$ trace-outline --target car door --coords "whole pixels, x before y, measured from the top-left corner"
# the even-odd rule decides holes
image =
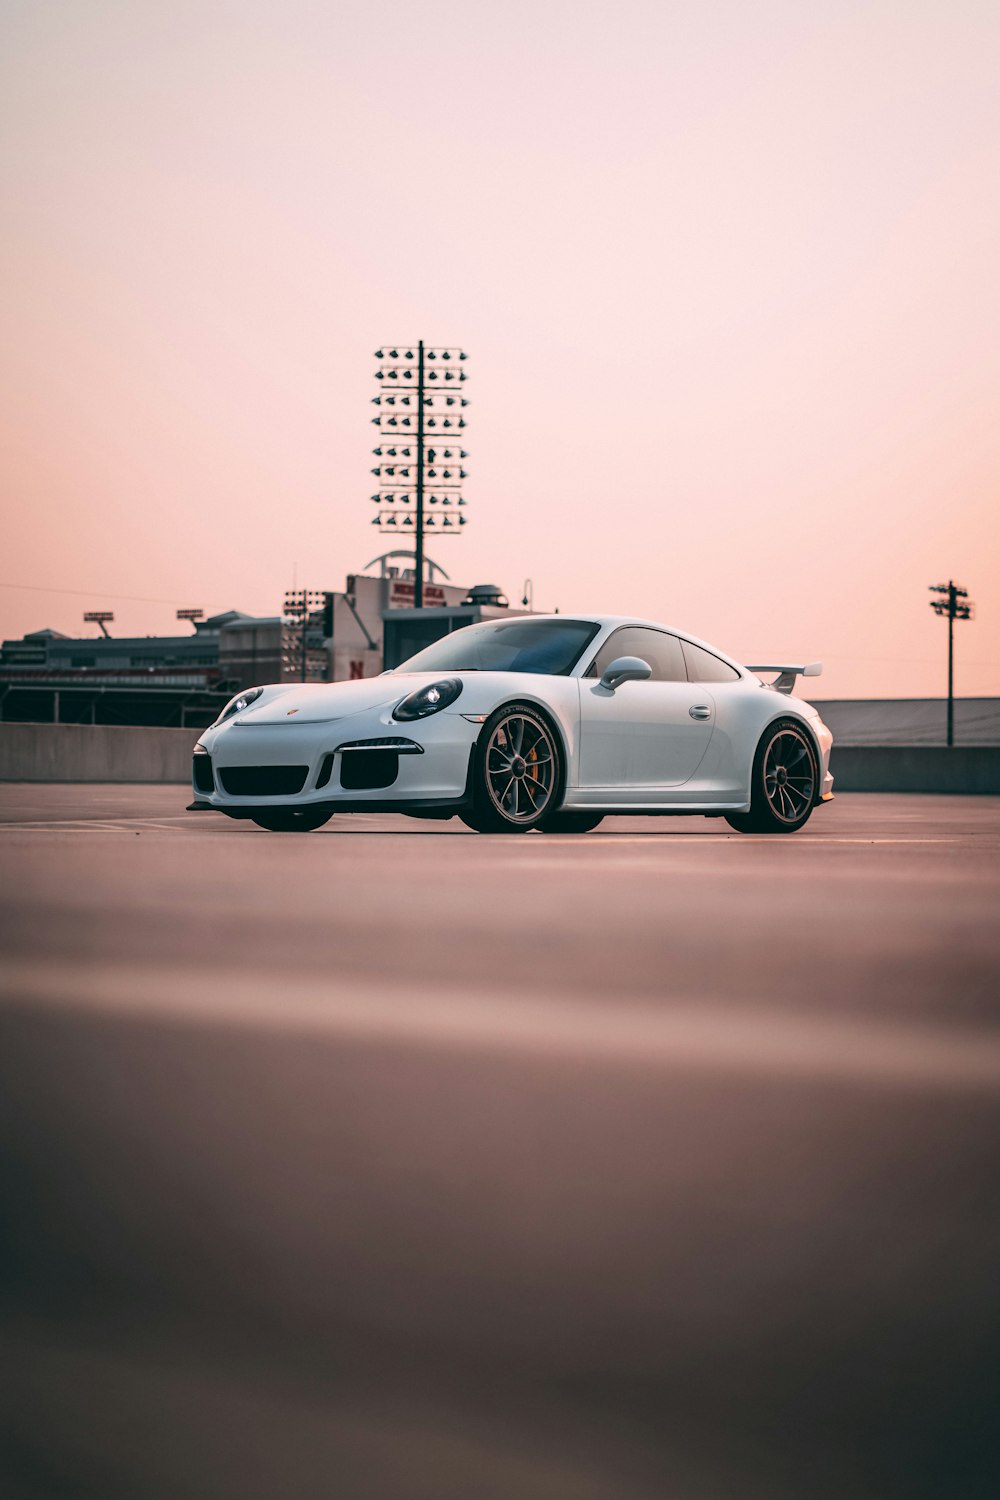
[[[647,802],[665,799],[665,792],[690,780],[706,752],[714,728],[715,700],[705,683],[689,683],[680,639],[651,627],[627,626],[616,630],[600,649],[586,676],[581,679],[580,789],[593,791],[606,789]],[[600,679],[610,662],[622,656],[636,656],[649,664],[652,676],[648,680],[626,682],[613,691],[600,686]]]

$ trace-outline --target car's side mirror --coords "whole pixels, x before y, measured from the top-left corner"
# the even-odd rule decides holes
[[[612,692],[623,683],[632,680],[645,680],[651,678],[652,670],[648,663],[639,658],[631,656],[624,656],[611,662],[600,679],[600,686]]]

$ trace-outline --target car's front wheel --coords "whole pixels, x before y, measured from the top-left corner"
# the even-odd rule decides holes
[[[809,734],[793,720],[779,720],[768,727],[756,750],[751,776],[751,806],[749,812],[726,814],[726,821],[737,831],[751,833],[788,833],[802,827],[809,817],[815,804],[818,779],[818,760]]]
[[[293,809],[286,808],[260,809],[252,815],[252,821],[260,827],[269,831],[312,831],[322,826],[330,820],[332,813],[329,809],[318,807],[313,808]]]
[[[514,703],[497,710],[484,725],[475,753],[472,809],[460,815],[465,823],[479,832],[525,832],[540,825],[560,794],[562,770],[560,754],[555,734],[545,717],[532,706]]]

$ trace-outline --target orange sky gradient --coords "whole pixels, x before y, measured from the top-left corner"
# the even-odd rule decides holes
[[[505,0],[505,4],[219,0],[0,0],[0,182],[4,196],[2,636],[47,626],[81,634],[83,609],[113,607],[119,634],[173,631],[175,605],[275,613],[287,586],[338,587],[382,548],[372,521],[373,352],[384,339],[460,344],[470,352],[466,533],[429,549],[458,582],[496,581],[516,600],[530,575],[537,607],[640,613],[702,635],[738,657],[823,658],[816,697],[937,695],[945,689],[946,626],[929,611],[927,586],[956,576],[978,602],[977,620],[956,627],[959,694],[1000,694],[1000,8],[986,0],[825,1]]]

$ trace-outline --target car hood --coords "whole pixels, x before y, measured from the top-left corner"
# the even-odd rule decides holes
[[[235,727],[249,727],[280,724],[294,725],[327,722],[392,705],[425,685],[453,677],[463,681],[463,693],[449,711],[460,713],[489,713],[506,698],[560,700],[564,693],[578,691],[575,679],[523,673],[454,670],[422,673],[385,674],[375,678],[325,684],[275,685],[267,689],[261,702],[229,722]]]
[[[233,725],[247,728],[278,723],[298,724],[324,722],[339,719],[395,702],[405,695],[406,689],[398,679],[383,676],[328,684],[282,685],[279,690],[265,693],[262,702],[234,718]]]

